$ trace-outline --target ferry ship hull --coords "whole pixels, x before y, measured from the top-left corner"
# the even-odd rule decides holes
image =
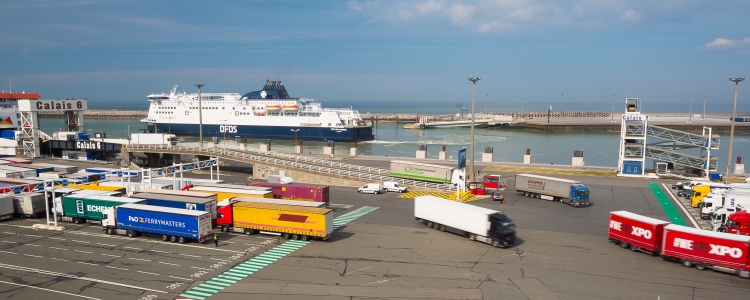
[[[296,139],[302,141],[315,141],[358,142],[375,140],[371,127],[339,128],[315,127],[268,126],[242,125],[225,125],[203,124],[203,134],[204,138],[216,137],[260,139],[285,140],[295,140],[295,132],[291,130],[299,130],[296,134]],[[178,135],[199,136],[200,129],[198,124],[170,124],[158,123],[150,126],[150,132],[169,133]]]

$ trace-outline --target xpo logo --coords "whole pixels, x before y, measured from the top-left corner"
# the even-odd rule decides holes
[[[225,133],[237,133],[237,126],[229,126],[221,125],[220,128],[220,132]]]
[[[743,254],[741,249],[737,248],[724,246],[720,245],[709,244],[710,248],[709,254],[713,254],[717,255],[722,256],[728,255],[734,258],[740,258]]]
[[[652,235],[652,232],[649,230],[641,228],[635,226],[631,226],[631,234],[635,236],[647,238],[645,239],[651,239]]]

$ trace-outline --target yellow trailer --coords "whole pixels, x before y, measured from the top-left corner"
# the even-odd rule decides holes
[[[272,191],[252,190],[235,189],[214,187],[206,187],[200,186],[189,189],[192,192],[198,192],[216,194],[217,196],[217,201],[221,201],[227,199],[237,197],[244,197],[267,198],[273,198],[273,194]]]
[[[325,208],[314,208],[297,206],[248,202],[237,202],[232,204],[233,226],[236,228],[243,228],[243,232],[251,234],[261,231],[280,233],[283,238],[288,239],[298,239],[304,241],[314,239],[320,239],[324,240],[331,236],[334,230],[333,217],[333,210]]]

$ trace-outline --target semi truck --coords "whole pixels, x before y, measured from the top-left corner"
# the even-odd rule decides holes
[[[515,225],[513,221],[501,212],[464,203],[457,202],[433,196],[417,196],[414,201],[414,216],[428,227],[444,231],[457,231],[458,234],[466,237],[473,241],[480,241],[498,247],[509,247],[515,244]]]
[[[44,193],[31,193],[25,194],[13,195],[13,200],[14,214],[16,217],[29,218],[34,218],[39,217],[45,214],[46,210],[46,206],[45,204],[46,198]]]
[[[287,205],[233,201],[223,207],[216,222],[221,231],[243,233],[250,235],[260,233],[279,235],[283,238],[306,241],[316,239],[324,240],[330,237],[334,232],[333,215],[333,210],[326,208],[315,208]]]
[[[327,205],[330,205],[329,187],[320,185],[298,184],[289,185],[274,183],[254,182],[247,185],[258,187],[272,188],[273,198],[283,199],[308,201],[317,202],[323,202]]]
[[[84,223],[91,220],[99,222],[102,218],[102,213],[106,208],[131,203],[142,203],[145,199],[94,195],[87,195],[71,194],[63,196],[61,200],[62,208],[62,215],[58,217],[58,221],[72,222],[78,224]]]
[[[553,201],[559,201],[577,207],[589,205],[589,189],[580,181],[556,178],[538,175],[526,174],[516,174],[515,179],[515,190],[528,197],[533,197]]]
[[[119,234],[134,237],[140,236],[145,233],[159,235],[163,241],[167,241],[183,243],[194,240],[200,243],[211,238],[212,234],[211,217],[209,212],[138,204],[125,204],[120,206],[107,208],[103,213],[102,226],[105,233],[110,235]]]
[[[679,261],[685,267],[695,267],[701,270],[708,268],[718,271],[734,274],[746,278],[750,278],[750,258],[748,254],[750,250],[750,236],[739,235],[719,232],[715,232],[672,224],[666,224],[647,217],[622,211],[610,212],[610,221],[608,239],[624,248],[628,248],[634,251],[642,251],[662,256],[667,260]]]
[[[699,205],[700,211],[700,217],[703,219],[710,219],[713,214],[720,208],[733,208],[738,204],[742,205],[743,203],[746,207],[750,206],[750,190],[727,190],[717,193],[711,193],[704,198]]]
[[[195,186],[189,189],[190,192],[196,192],[209,193],[216,194],[217,198],[219,201],[235,197],[242,196],[264,198],[273,198],[273,193],[270,191],[265,191],[253,190],[230,188],[222,188],[206,186],[201,186],[195,187]]]
[[[0,196],[0,220],[11,219],[14,215],[14,208],[13,199],[12,195],[4,195]]]
[[[131,144],[138,145],[176,145],[176,135],[172,134],[160,133],[130,133],[130,140]]]
[[[132,196],[138,198],[145,199],[145,204],[157,206],[169,207],[183,209],[202,211],[208,212],[210,215],[212,220],[212,224],[216,224],[217,212],[216,208],[217,202],[215,197],[197,195],[200,197],[193,197],[189,196],[159,193],[148,193],[140,192]]]
[[[459,182],[459,171],[450,166],[429,164],[406,161],[395,160],[390,162],[390,170],[389,175],[393,177],[406,178],[416,180],[444,183],[453,183],[455,184]]]
[[[741,210],[743,211],[738,211],[730,215],[727,219],[727,221],[723,227],[719,229],[720,232],[724,232],[732,234],[750,235],[750,214],[745,210]]]

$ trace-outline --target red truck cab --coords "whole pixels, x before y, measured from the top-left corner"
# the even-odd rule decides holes
[[[736,212],[730,215],[728,219],[729,219],[726,227],[726,233],[745,235],[750,235],[750,213],[743,211]]]
[[[501,175],[484,175],[482,178],[483,183],[484,182],[486,190],[487,189],[497,189],[501,187]]]
[[[233,227],[233,223],[232,200],[225,200],[218,203],[217,208],[217,221],[216,219],[217,226],[222,232],[227,231],[227,229]]]

